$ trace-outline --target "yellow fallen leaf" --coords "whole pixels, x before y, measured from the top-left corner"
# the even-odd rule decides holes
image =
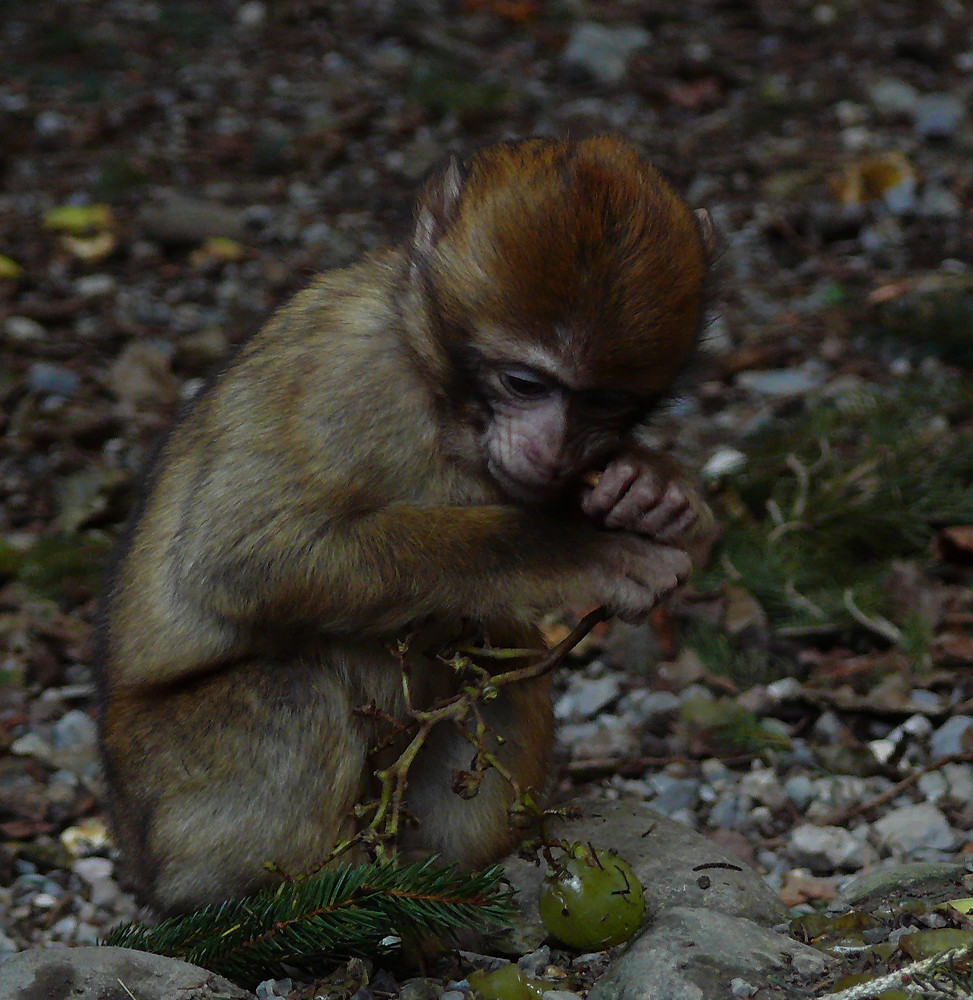
[[[67,851],[74,857],[79,857],[92,851],[103,849],[111,844],[111,839],[104,821],[99,818],[87,818],[82,820],[76,825],[66,828],[60,835],[59,839]]]
[[[23,268],[14,260],[4,255],[0,255],[0,279],[8,279],[15,280],[20,278],[23,274]]]
[[[45,228],[70,233],[77,236],[112,228],[114,220],[110,207],[104,204],[92,204],[90,205],[62,205],[44,212],[43,221]]]
[[[913,189],[917,181],[916,173],[904,154],[896,150],[885,153],[864,157],[846,165],[841,175],[831,178],[830,184],[837,200],[844,205],[855,205],[890,197],[896,190]]]
[[[193,266],[201,266],[211,261],[222,262],[230,262],[242,259],[246,254],[246,247],[237,241],[227,237],[216,236],[207,238],[203,244],[191,253],[190,260]]]
[[[111,231],[104,231],[92,236],[77,236],[63,235],[60,239],[61,245],[77,259],[89,262],[96,262],[110,255],[117,246],[117,239]]]

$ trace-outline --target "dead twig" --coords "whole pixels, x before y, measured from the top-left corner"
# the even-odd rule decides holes
[[[846,807],[819,821],[817,825],[828,826],[844,826],[852,819],[887,803],[903,791],[916,783],[923,775],[936,771],[951,763],[973,763],[973,753],[965,752],[945,756],[913,771],[903,779],[888,789],[865,802]]]

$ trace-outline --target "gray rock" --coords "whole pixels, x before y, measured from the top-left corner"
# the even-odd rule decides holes
[[[141,1000],[252,1000],[252,995],[213,973],[174,959],[121,948],[107,947],[72,948],[55,946],[27,950],[0,961],[0,1000],[55,1000],[59,998],[78,1000],[119,1000],[134,996]]]
[[[40,323],[28,317],[14,315],[9,317],[4,321],[3,330],[5,337],[12,341],[23,343],[40,341],[46,339],[46,330]]]
[[[28,732],[14,740],[11,744],[9,749],[11,753],[17,756],[29,756],[44,762],[50,762],[53,752],[50,744],[35,732]]]
[[[621,688],[621,678],[617,675],[609,675],[595,680],[581,675],[571,675],[567,689],[554,706],[555,718],[564,721],[580,721],[592,718],[618,698]]]
[[[920,713],[937,713],[942,711],[946,707],[943,698],[934,692],[919,688],[912,691],[909,697],[908,704],[910,709]]]
[[[835,775],[814,780],[815,799],[806,810],[806,819],[817,823],[825,819],[836,809],[846,808],[883,793],[891,787],[891,781],[880,776],[865,778],[849,775]]]
[[[526,975],[530,977],[535,977],[539,976],[550,962],[550,957],[551,951],[549,946],[545,945],[536,950],[524,955],[519,958],[517,963],[520,970]]]
[[[570,71],[580,72],[605,85],[617,84],[625,76],[631,56],[638,50],[647,46],[653,40],[647,30],[633,26],[611,27],[595,22],[582,22],[574,28],[561,55],[563,65]]]
[[[717,449],[706,462],[701,471],[702,478],[718,479],[726,475],[731,475],[741,472],[747,463],[747,456],[737,449],[723,446]]]
[[[617,707],[617,713],[632,724],[650,729],[658,725],[667,725],[676,714],[680,704],[678,697],[671,692],[640,689],[631,692],[621,698]]]
[[[822,372],[805,366],[797,369],[789,369],[754,371],[740,371],[736,377],[736,384],[755,395],[773,398],[794,398],[802,396],[821,385],[824,377]]]
[[[935,901],[969,895],[973,879],[963,864],[947,862],[915,862],[872,871],[854,876],[841,887],[832,905],[839,912],[850,906],[882,905],[887,899],[908,898],[920,898]]]
[[[30,391],[45,395],[56,395],[70,398],[76,395],[80,386],[80,378],[78,374],[58,365],[46,362],[36,362],[30,366],[27,375],[27,386]]]
[[[806,867],[816,874],[829,874],[835,870],[850,870],[860,868],[865,862],[864,843],[849,831],[839,827],[804,824],[792,830],[787,850],[788,855],[797,866]]]
[[[815,785],[807,775],[801,774],[796,774],[786,780],[784,784],[784,789],[789,799],[799,811],[803,811],[815,796]]]
[[[786,804],[787,794],[780,782],[779,776],[773,768],[757,768],[749,772],[742,777],[739,787],[740,793],[766,806],[772,810],[780,809]]]
[[[917,782],[917,787],[927,801],[935,804],[941,802],[947,795],[948,787],[945,775],[939,771],[934,771],[922,775]]]
[[[96,857],[79,858],[73,865],[72,869],[86,884],[91,885],[99,880],[111,877],[115,868],[112,861],[106,858]]]
[[[81,298],[92,299],[115,293],[117,286],[117,282],[114,276],[102,273],[98,274],[85,275],[77,279],[74,284],[75,291]]]
[[[944,814],[935,806],[928,802],[900,807],[893,810],[874,823],[872,828],[880,845],[893,852],[920,857],[954,849],[958,840],[957,833],[953,830]]]
[[[876,110],[881,114],[889,117],[900,116],[914,117],[920,98],[919,92],[915,87],[903,80],[892,78],[884,78],[871,83],[867,89],[868,96]]]
[[[813,736],[825,744],[833,744],[843,739],[846,733],[846,725],[836,713],[829,711],[824,711],[816,720],[812,729]]]
[[[967,733],[973,725],[973,717],[965,715],[956,715],[949,719],[933,733],[930,739],[930,750],[932,758],[936,759],[968,751],[973,743],[973,733]]]
[[[34,128],[41,140],[48,140],[60,138],[70,130],[73,124],[70,118],[55,110],[46,110],[39,113],[34,121]]]
[[[928,218],[955,219],[960,218],[963,212],[962,202],[953,192],[946,188],[938,185],[928,185],[923,190],[918,200],[917,211],[919,215]]]
[[[638,753],[639,741],[636,733],[622,720],[612,715],[605,715],[592,722],[562,724],[558,732],[558,741],[563,746],[571,748],[573,758],[580,760],[633,755]]]
[[[973,801],[973,769],[967,764],[954,763],[946,765],[940,773],[945,777],[948,798],[957,805],[962,806]]]
[[[772,976],[779,984],[782,974],[793,973],[806,977],[820,975],[828,960],[820,952],[746,919],[688,906],[676,906],[664,911],[644,935],[632,943],[590,991],[588,1000],[725,1000],[731,980],[742,976],[752,983]]]
[[[753,804],[751,800],[739,794],[737,788],[729,788],[720,795],[711,809],[708,819],[708,825],[712,828],[726,830],[741,830],[749,826],[751,818],[751,812]]]
[[[179,245],[200,243],[212,236],[222,236],[239,239],[245,235],[246,227],[243,213],[226,207],[220,203],[188,196],[174,191],[167,190],[161,192],[156,200],[142,207],[138,217],[145,236],[166,245]]]
[[[270,979],[262,982],[256,987],[256,995],[259,1000],[278,1000],[278,998],[286,998],[292,987],[292,981],[289,979],[278,980]]]
[[[54,725],[52,731],[52,743],[55,751],[75,752],[96,746],[97,741],[97,730],[95,722],[87,713],[77,709],[73,709],[65,713]]]
[[[439,984],[428,979],[422,978],[415,978],[407,980],[401,984],[399,992],[399,1000],[438,1000],[441,990]]]
[[[681,811],[691,809],[695,806],[699,794],[700,784],[697,780],[690,778],[679,778],[660,772],[649,779],[649,784],[656,794],[652,800],[652,807],[665,815],[670,816]]]
[[[79,710],[70,710],[52,728],[52,749],[51,762],[61,768],[66,768],[76,772],[81,772],[94,763],[97,758],[97,731],[95,721],[86,713]]]
[[[948,138],[955,133],[966,112],[963,102],[950,93],[931,93],[920,98],[916,107],[914,125],[916,132],[921,136],[929,138]]]
[[[245,28],[255,28],[260,26],[264,21],[266,17],[266,5],[258,0],[248,0],[248,2],[243,3],[238,9],[236,18],[238,23]]]

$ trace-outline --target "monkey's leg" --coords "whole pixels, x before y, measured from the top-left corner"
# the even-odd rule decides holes
[[[421,826],[404,837],[401,845],[407,858],[430,853],[441,853],[444,857],[476,868],[497,859],[514,847],[520,834],[510,827],[508,810],[515,797],[511,784],[492,768],[487,771],[476,795],[466,800],[452,790],[456,772],[469,770],[476,751],[473,745],[450,723],[441,724],[418,755],[409,775],[408,805]],[[481,714],[491,731],[485,738],[486,746],[523,790],[530,788],[543,795],[549,782],[553,732],[549,676],[504,687],[496,699],[481,706]],[[500,745],[493,734],[504,738]]]
[[[262,662],[240,664],[169,690],[117,694],[108,705],[110,743],[106,746],[120,844],[142,883],[148,900],[165,912],[182,911],[255,890],[273,880],[268,863],[299,875],[326,857],[336,840],[352,833],[348,815],[358,797],[369,739],[351,711],[362,699],[316,663]]]

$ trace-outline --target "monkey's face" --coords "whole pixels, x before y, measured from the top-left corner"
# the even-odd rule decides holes
[[[474,429],[485,468],[508,496],[526,502],[549,500],[615,450],[624,434],[647,415],[691,357],[701,325],[707,258],[702,232],[692,212],[631,146],[608,136],[579,142],[537,140],[485,150],[463,167],[455,161],[430,185],[419,204],[409,270],[432,322],[432,340],[414,345],[434,369],[447,371],[444,392],[456,413]]]
[[[571,385],[550,366],[541,367],[519,363],[501,363],[482,367],[479,379],[485,413],[479,442],[488,472],[506,495],[519,502],[538,503],[549,501],[580,480],[581,475],[616,450],[622,435],[644,414],[644,401],[629,393]]]

